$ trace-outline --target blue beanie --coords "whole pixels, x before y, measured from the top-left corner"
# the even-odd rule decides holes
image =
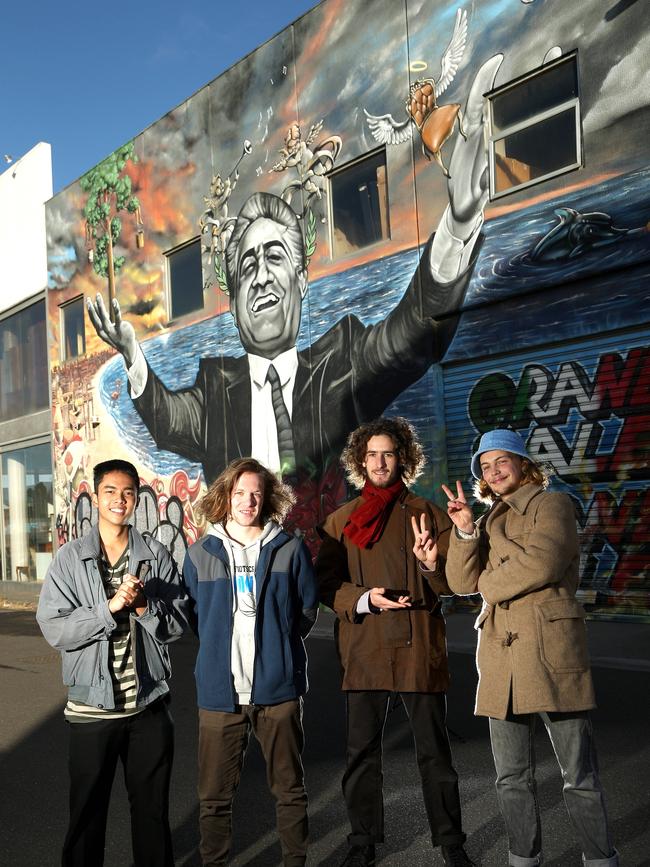
[[[527,453],[524,441],[518,433],[509,429],[497,429],[487,432],[482,435],[479,445],[471,460],[471,471],[473,476],[479,481],[482,477],[480,462],[480,457],[483,453],[494,450],[499,450],[506,451],[527,459],[531,460]]]

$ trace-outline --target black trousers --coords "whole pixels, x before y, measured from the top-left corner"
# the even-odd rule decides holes
[[[342,783],[351,829],[348,841],[350,845],[365,845],[384,842],[382,746],[383,733],[391,693],[384,691],[365,691],[361,692],[347,692],[347,766]],[[463,843],[465,839],[462,827],[457,774],[453,766],[446,724],[446,697],[444,693],[400,693],[415,740],[417,762],[420,774],[425,805],[434,846]]]
[[[69,724],[70,819],[62,855],[62,867],[103,867],[108,806],[118,760],[122,761],[131,814],[131,838],[135,867],[174,867],[168,814],[169,788],[173,756],[173,724],[165,699],[160,699],[138,714],[118,719]]]

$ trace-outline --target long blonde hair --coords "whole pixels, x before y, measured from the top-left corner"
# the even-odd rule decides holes
[[[240,458],[230,463],[226,468],[210,486],[198,505],[198,510],[210,523],[225,523],[230,514],[232,492],[242,474],[248,472],[259,475],[263,480],[263,501],[260,517],[263,525],[271,519],[281,524],[296,500],[293,490],[256,459],[250,458]]]

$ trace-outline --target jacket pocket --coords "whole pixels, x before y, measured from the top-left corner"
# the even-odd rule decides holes
[[[171,668],[167,646],[160,644],[147,633],[146,630],[142,629],[139,636],[140,642],[140,648],[144,656],[144,660],[139,660],[139,674],[149,678],[155,682],[166,680],[171,676]]]
[[[62,674],[63,684],[69,687],[77,685],[86,686],[98,685],[99,679],[99,641],[84,647],[62,652]]]
[[[536,604],[536,618],[540,655],[543,663],[550,672],[560,673],[565,672],[583,672],[589,670],[589,662],[584,618],[585,614],[583,607],[575,599],[559,598]]]

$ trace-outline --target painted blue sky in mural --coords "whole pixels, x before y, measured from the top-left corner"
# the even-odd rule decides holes
[[[77,0],[58,5],[47,0],[37,0],[33,3],[4,3],[0,16],[0,159],[6,154],[17,159],[42,140],[51,143],[53,151],[54,192],[64,188],[107,155],[315,5],[315,0],[249,0],[245,3],[179,3],[174,0],[143,0],[129,5],[111,4],[102,8]],[[6,161],[2,159],[0,169],[6,169]]]

